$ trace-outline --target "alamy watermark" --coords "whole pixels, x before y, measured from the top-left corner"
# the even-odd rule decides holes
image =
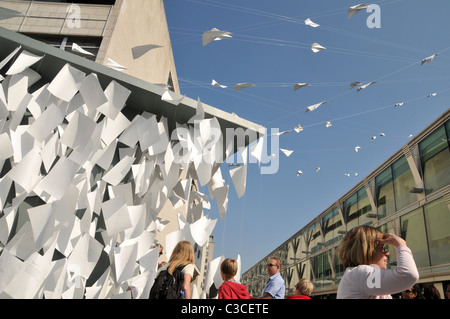
[[[225,128],[225,140],[221,129],[218,123],[214,123],[199,121],[195,121],[194,127],[178,127],[172,131],[171,140],[176,143],[172,146],[173,162],[178,163],[204,163],[213,165],[217,163],[240,164],[258,164],[262,174],[274,174],[278,171],[279,165],[279,128],[270,128],[270,134],[259,140],[257,135],[264,135],[267,129],[262,129],[258,132],[251,129],[235,128]],[[252,142],[256,141],[258,142],[247,149],[247,145]]]
[[[371,29],[376,28],[381,28],[381,9],[379,5],[375,4],[371,4],[367,6],[366,12],[371,12],[366,21],[366,23],[367,27]]]
[[[371,289],[376,288],[381,288],[381,273],[380,269],[374,269],[374,272],[368,276],[367,280],[366,281],[367,287]]]
[[[71,29],[76,28],[81,28],[81,9],[79,5],[74,4],[70,4],[67,8],[66,10],[67,14],[66,19],[67,23],[67,27]]]

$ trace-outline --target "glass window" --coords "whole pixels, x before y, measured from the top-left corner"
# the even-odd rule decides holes
[[[345,270],[343,265],[341,261],[338,257],[339,246],[334,249],[334,256],[333,261],[336,279],[336,283],[338,283],[342,277],[344,273]]]
[[[360,188],[357,193],[358,195],[358,209],[359,221],[359,225],[367,225],[372,223],[373,221],[374,220],[366,215],[372,212],[372,208],[368,197],[367,192],[365,187]]]
[[[347,228],[347,229],[351,229],[356,226],[358,226],[358,214],[357,199],[358,201],[357,193],[355,193],[345,200],[344,207],[344,217],[346,222]]]
[[[393,246],[389,245],[386,245],[386,249],[389,253],[389,261],[388,268],[392,268],[390,267],[395,264],[397,260],[396,250]],[[393,233],[397,233],[394,229],[394,223],[395,222],[391,221],[387,223],[379,226],[378,230],[384,234]]]
[[[316,244],[321,241],[320,230],[319,225],[316,221],[308,230],[308,244],[309,250],[313,253],[321,249],[321,246]]]
[[[372,211],[369,199],[367,193],[366,188],[362,187],[354,194],[347,199],[344,204],[344,213],[348,230],[356,226],[361,225],[371,224],[373,220],[366,215]]]
[[[442,126],[421,142],[419,144],[419,148],[421,156],[422,167],[426,192],[427,195],[449,184],[450,182],[450,154],[448,144],[448,140],[445,126]]]
[[[425,226],[423,213],[422,208],[419,208],[401,217],[401,226],[402,232],[401,237],[406,240],[408,246],[411,250],[413,254],[416,264],[418,268],[431,266],[430,265],[426,236]]]
[[[415,182],[408,163],[406,158],[407,157],[403,156],[392,165],[393,176],[394,178],[394,187],[395,197],[396,209],[399,210],[416,201],[418,196],[408,191],[415,186]]]
[[[441,198],[424,206],[427,233],[430,257],[432,266],[443,264],[450,263],[450,221],[450,211],[444,199]]]
[[[343,236],[338,234],[338,232],[342,227],[342,222],[339,215],[338,209],[335,207],[332,211],[325,215],[322,220],[324,234],[325,240],[325,245],[328,245],[333,243],[339,240],[339,239]]]
[[[376,186],[378,217],[381,218],[385,217],[391,214],[395,211],[394,190],[392,178],[392,172],[391,167],[389,167],[386,169],[375,178],[375,182]]]

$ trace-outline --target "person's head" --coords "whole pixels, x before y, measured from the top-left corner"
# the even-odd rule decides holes
[[[281,261],[277,258],[273,257],[268,261],[267,266],[267,272],[270,277],[280,272],[281,268]]]
[[[314,287],[312,282],[309,280],[305,278],[303,278],[299,280],[299,281],[296,285],[296,294],[301,295],[310,296],[310,295],[312,292]]]
[[[231,258],[226,258],[221,264],[220,270],[221,270],[222,279],[226,281],[227,280],[233,279],[237,272],[238,268],[238,264],[236,260]]]
[[[428,284],[424,286],[423,294],[425,299],[441,299],[441,296],[439,290],[432,284]]]
[[[419,284],[415,284],[414,286],[410,288],[403,291],[402,292],[402,299],[422,299],[422,292],[421,288]]]
[[[364,265],[377,264],[382,269],[387,269],[388,258],[389,254],[380,242],[384,235],[380,231],[373,227],[369,226],[358,226],[353,228],[344,236],[339,249],[338,256],[345,268],[348,267],[355,267],[359,265]]]
[[[176,245],[171,254],[169,261],[170,264],[169,269],[169,273],[171,273],[172,274],[175,269],[180,266],[195,263],[195,259],[193,245],[188,241],[181,241]]]

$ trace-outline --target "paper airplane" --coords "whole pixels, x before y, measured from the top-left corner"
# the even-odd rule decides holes
[[[212,86],[216,86],[222,88],[227,88],[227,86],[221,85],[213,79],[211,83]]]
[[[376,81],[371,81],[373,82],[370,82],[357,88],[357,92],[358,92],[363,89],[364,89],[371,85],[376,83]]]
[[[375,140],[376,138],[376,136],[372,136],[371,139],[371,140]]]
[[[384,137],[385,135],[385,133],[380,133],[379,135]]]
[[[318,103],[307,107],[305,111],[305,113],[311,111],[315,110],[316,109],[323,104],[328,103],[327,101],[323,101],[323,102]]]
[[[308,83],[296,83],[294,86],[294,90],[297,90],[301,88],[306,86],[310,86],[310,84]]]
[[[302,174],[304,173],[300,170],[297,171],[297,175],[298,177],[301,173]]]
[[[357,81],[355,82],[350,83],[350,89],[352,89],[354,87],[362,84],[362,82]]]
[[[320,43],[315,42],[317,43],[313,43],[311,47],[311,50],[315,53],[316,53],[320,51],[327,49],[319,44]]]
[[[428,94],[427,97],[433,97],[437,95],[437,93],[430,93],[432,94]]]
[[[255,85],[251,83],[238,83],[237,85],[236,83],[234,90],[235,92],[242,89],[249,87],[254,87]]]
[[[316,172],[319,172],[320,171],[320,167],[317,167],[316,170]]]
[[[232,38],[231,34],[230,32],[218,30],[217,28],[214,28],[209,31],[204,32],[202,37],[203,45],[204,46],[214,41],[220,40],[228,38]]]
[[[107,66],[118,71],[128,70],[127,69],[127,67],[121,65],[115,61],[109,58],[107,60]]]
[[[163,100],[171,103],[175,105],[178,105],[183,100],[184,96],[174,96],[177,94],[173,92],[171,93],[170,91],[166,90],[161,97],[161,100]]]
[[[423,59],[421,62],[421,66],[422,65],[425,63],[430,63],[435,57],[439,55],[439,53],[435,53],[437,54],[433,54],[433,55]]]
[[[285,134],[290,133],[290,131],[284,131],[282,132],[278,132],[274,133],[273,132],[271,136],[279,136]]]
[[[404,102],[399,102],[401,103],[397,103],[393,106],[397,107],[395,106],[402,106],[406,103]]]
[[[359,151],[361,147],[358,145],[355,147],[355,152],[358,152]]]
[[[306,25],[310,26],[316,28],[314,27],[319,27],[320,25],[316,23],[312,22],[310,18],[309,18],[304,21]]]
[[[281,150],[288,158],[293,152],[293,150],[289,150],[280,148],[280,152]]]
[[[361,10],[369,8],[367,4],[359,4],[357,5],[356,5],[349,7],[348,12],[348,17],[351,18],[357,13]]]
[[[139,58],[151,50],[157,48],[161,48],[162,46],[154,44],[148,44],[146,45],[136,46],[132,48],[132,51],[133,59],[137,59]]]
[[[328,121],[327,120],[326,125],[327,128],[332,126],[332,123]]]
[[[294,127],[295,132],[299,133],[299,132],[303,131],[303,129],[300,124],[299,124],[295,126],[295,129]]]
[[[77,44],[75,43],[73,43],[72,46],[72,51],[82,54],[92,56],[94,56],[95,55],[88,51],[87,51]]]

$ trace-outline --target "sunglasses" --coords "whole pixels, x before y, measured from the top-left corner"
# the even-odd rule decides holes
[[[267,264],[267,267],[278,266],[275,264]]]

